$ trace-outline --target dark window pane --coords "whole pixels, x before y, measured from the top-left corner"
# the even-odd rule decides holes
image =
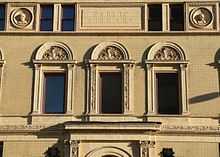
[[[157,83],[157,96],[158,108],[158,112],[161,114],[179,114],[180,112],[179,101],[179,97],[178,74],[176,73],[158,73],[157,75],[156,73]]]
[[[45,6],[41,6],[41,18],[52,18],[53,16],[53,5],[43,5]]]
[[[4,30],[5,26],[5,20],[0,20],[0,30]]]
[[[66,5],[62,6],[62,29],[61,27],[62,31],[70,31],[74,30],[74,22],[75,14],[75,10],[74,6],[70,5]]]
[[[0,30],[4,30],[5,28],[5,5],[0,5]]]
[[[47,113],[64,113],[65,94],[65,74],[61,73],[59,74],[45,74],[45,108],[44,112]]]
[[[53,29],[53,21],[49,20],[42,20],[40,24],[40,30],[43,31],[52,31]]]
[[[0,142],[0,157],[3,157],[3,142]]]
[[[62,7],[63,11],[62,17],[64,18],[68,18],[73,19],[75,15],[74,16],[75,12],[74,6],[70,5],[71,6],[67,5],[63,5]]]
[[[184,8],[183,4],[174,4],[170,5],[170,30],[173,31],[183,31],[184,29]]]
[[[162,5],[160,4],[152,4],[154,5],[149,5],[148,8],[149,9],[148,12],[149,16],[148,14],[148,30],[151,31],[161,31],[162,29]]]
[[[74,27],[74,23],[73,20],[62,20],[62,31],[72,31]]]
[[[41,6],[41,15],[40,26],[40,30],[43,31],[52,31],[53,29],[53,5],[44,5],[46,6]]]
[[[100,92],[101,100],[101,113],[122,113],[122,78],[121,73],[101,73],[100,76],[100,86],[101,94]]]

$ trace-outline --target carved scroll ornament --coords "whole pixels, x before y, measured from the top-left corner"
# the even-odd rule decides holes
[[[166,46],[167,47],[163,47],[158,50],[155,54],[154,56],[154,60],[163,61],[175,61],[180,60],[180,56],[178,52],[174,49],[170,47]]]
[[[44,54],[43,53],[42,60],[67,60],[68,58],[68,56],[66,52],[61,48],[56,46],[54,46],[50,47]]]
[[[113,46],[109,46],[107,47],[101,51],[98,57],[98,60],[123,60],[124,58],[123,52],[118,48]]]

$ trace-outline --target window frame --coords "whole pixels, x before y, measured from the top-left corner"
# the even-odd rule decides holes
[[[48,32],[50,32],[54,31],[54,27],[53,29],[54,25],[54,12],[55,12],[54,8],[54,4],[42,4],[44,5],[40,5],[40,12],[39,27],[39,31],[45,32],[49,31]],[[47,6],[51,6],[52,10],[52,14],[51,18],[45,17],[47,18],[43,17],[42,19],[42,8]],[[52,25],[50,30],[48,30],[48,26],[47,29],[42,29],[41,24],[42,26],[42,21],[50,21],[51,19],[51,23]]]
[[[66,110],[65,111],[64,113],[56,113],[59,114],[71,114],[73,113],[73,109],[74,95],[73,97],[74,91],[74,75],[76,60],[73,60],[73,56],[72,52],[67,46],[62,43],[56,42],[47,42],[42,45],[37,51],[35,58],[33,59],[34,69],[34,90],[33,107],[32,114],[46,114],[51,115],[53,114],[44,113],[43,109],[44,89],[44,74],[47,73],[65,73],[66,75],[66,87],[65,91],[66,95],[66,101],[64,106]],[[50,48],[55,46],[60,48],[65,52],[67,56],[65,60],[53,60],[55,59],[47,60],[43,59],[43,57]]]
[[[188,88],[187,81],[187,76],[188,62],[189,62],[186,58],[184,52],[181,47],[180,48],[177,44],[170,42],[166,42],[162,43],[161,42],[154,44],[149,51],[145,61],[146,70],[147,74],[146,78],[147,82],[147,110],[146,114],[149,115],[168,115],[166,116],[173,115],[188,115],[189,113],[189,109],[187,99],[187,86]],[[179,102],[181,112],[178,114],[159,114],[158,109],[157,99],[156,88],[157,90],[156,84],[157,86],[156,79],[156,74],[159,73],[178,73],[179,91],[179,98],[180,104]],[[174,49],[179,55],[180,56],[180,60],[154,60],[154,56],[157,52],[159,50],[164,47],[169,47]]]
[[[87,67],[87,105],[86,114],[93,115],[118,115],[129,114],[133,113],[133,93],[132,95],[133,87],[133,82],[134,60],[129,60],[129,57],[127,51],[121,44],[114,42],[104,42],[99,44],[95,47],[95,48],[92,53],[91,58],[86,61]],[[101,113],[100,110],[99,89],[99,75],[103,72],[120,72],[122,75],[122,109],[123,113],[115,113],[109,114]],[[103,49],[110,47],[108,46],[112,46],[118,48],[124,56],[124,59],[120,60],[99,60],[98,57]]]
[[[0,23],[2,20],[3,23],[3,25],[2,30],[0,26],[0,31],[4,31],[6,28],[6,8],[5,4],[0,3],[0,8],[2,6],[4,9],[3,8],[4,16],[1,17],[0,15]]]
[[[123,90],[124,86],[123,85],[123,75],[121,69],[116,69],[112,71],[113,70],[105,70],[104,71],[105,67],[101,67],[100,71],[98,73],[98,80],[99,82],[97,86],[98,86],[97,90],[98,99],[97,104],[98,102],[98,113],[103,114],[122,114],[124,113],[123,104],[123,94],[124,96],[123,92],[124,94]],[[103,73],[121,73],[121,107],[122,111],[119,113],[103,113],[102,110],[102,105],[103,107],[102,100],[102,96],[103,94],[101,88],[100,90],[101,86],[101,83],[100,85],[101,80],[100,75]]]
[[[185,7],[184,3],[170,3],[169,6],[169,31],[175,31],[173,32],[180,31],[185,31],[186,28],[185,23],[186,23],[185,20],[186,20],[185,15]],[[183,10],[183,20],[182,18],[183,22],[182,20],[183,24],[182,22],[183,28],[182,30],[172,30],[171,27],[171,23],[174,21],[171,14],[172,14],[171,11],[171,6],[174,5],[182,5],[182,10],[183,8],[182,12]],[[180,21],[178,18],[178,23]]]
[[[67,76],[65,75],[67,75],[65,71],[63,72],[46,72],[46,70],[43,74],[43,95],[42,102],[43,100],[42,105],[42,113],[47,114],[64,114],[66,110],[67,93],[66,89],[67,89],[66,85],[68,84],[67,80]],[[46,97],[47,99],[46,92],[47,94],[46,90],[47,92],[46,85],[46,75],[54,76],[59,75],[62,74],[64,75],[64,91],[63,96],[64,96],[63,100],[64,98],[63,103],[63,111],[61,112],[46,112]]]
[[[71,31],[75,31],[76,25],[76,5],[74,4],[61,4],[61,13],[60,22],[61,20],[60,24],[61,22],[60,27],[60,31],[65,31],[66,32]],[[73,13],[74,13],[72,18],[63,18],[63,7],[66,6],[71,7],[72,5]],[[72,30],[63,30],[63,20],[69,20],[67,21],[72,20],[73,24],[72,26]]]
[[[148,31],[152,32],[150,31],[155,32],[159,32],[163,31],[163,7],[162,3],[151,3],[153,4],[148,4],[147,7],[147,26],[148,24],[147,29],[148,27],[147,31]],[[152,5],[158,5],[159,6],[160,4],[161,8],[161,19],[160,23],[161,21],[161,25],[160,28],[161,26],[160,30],[150,30],[150,21],[155,21],[157,20],[152,20],[152,17],[150,17],[150,6],[154,6]]]

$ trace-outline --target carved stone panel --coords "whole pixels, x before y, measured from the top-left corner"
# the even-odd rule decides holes
[[[176,61],[180,60],[180,56],[178,52],[173,48],[171,47],[166,46],[162,47],[156,52],[154,56],[154,60],[163,61]]]
[[[30,12],[31,11],[25,8],[18,8],[20,9],[15,9],[12,13],[11,17],[11,21],[14,27],[21,28],[21,29],[27,27],[31,22],[33,18],[32,13]]]
[[[61,48],[57,46],[52,46],[43,54],[42,59],[43,60],[67,60],[68,58],[68,56],[66,52]]]
[[[18,31],[31,31],[35,30],[35,20],[36,4],[10,4],[9,7],[9,21],[8,28],[9,30]]]
[[[142,28],[144,20],[142,20],[142,14],[143,8],[139,6],[119,6],[121,7],[115,6],[104,6],[100,7],[92,6],[80,6],[79,15],[80,25],[80,29],[85,30],[121,30],[119,29],[128,30],[140,30],[144,29]]]
[[[109,46],[107,47],[101,51],[98,57],[98,60],[123,60],[124,58],[123,52],[118,48],[113,46]]]
[[[191,30],[207,31],[208,30],[215,30],[217,25],[216,22],[217,15],[216,14],[216,5],[214,4],[206,4],[200,3],[202,4],[196,3],[197,4],[191,3],[193,4],[188,4],[187,11],[189,23],[188,21],[188,29]]]
[[[72,151],[71,154],[72,156],[70,157],[78,157],[79,141],[76,141],[74,140],[70,142],[70,146]]]

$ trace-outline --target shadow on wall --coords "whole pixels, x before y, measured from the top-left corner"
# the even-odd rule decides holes
[[[193,97],[189,99],[189,103],[192,104],[201,102],[206,101],[220,97],[220,93],[218,92],[211,92],[213,93],[209,93],[197,96]]]
[[[206,101],[220,97],[220,49],[218,49],[215,55],[214,60],[212,63],[206,64],[211,67],[212,67],[217,70],[218,76],[218,87],[219,91],[208,93],[196,96],[189,99],[189,103],[192,104],[201,102]]]
[[[214,62],[207,64],[208,65],[212,67],[217,70],[218,76],[218,78],[219,82],[218,80],[219,94],[220,92],[220,49],[218,49],[214,57]]]

